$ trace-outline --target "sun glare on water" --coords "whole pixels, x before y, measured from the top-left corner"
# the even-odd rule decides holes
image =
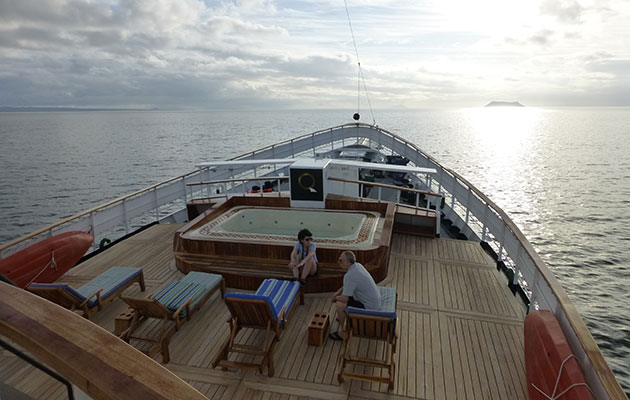
[[[469,134],[469,145],[477,148],[476,153],[485,154],[475,173],[486,176],[481,180],[489,181],[489,186],[483,189],[492,194],[493,199],[511,212],[527,214],[533,221],[544,217],[541,211],[532,199],[524,195],[525,192],[536,193],[545,192],[544,174],[539,171],[542,167],[537,148],[544,142],[544,109],[517,107],[489,107],[463,110]],[[512,190],[502,190],[508,188],[521,188],[522,193],[517,193]]]
[[[488,107],[484,108],[469,109],[465,111],[466,117],[476,139],[483,144],[484,147],[503,156],[514,156],[520,154],[528,148],[535,135],[536,128],[540,122],[541,112],[539,109],[516,107]]]

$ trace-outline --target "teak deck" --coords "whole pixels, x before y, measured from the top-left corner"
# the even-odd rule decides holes
[[[525,308],[510,292],[503,277],[477,243],[448,239],[429,239],[395,233],[392,242],[388,277],[380,284],[397,288],[400,333],[398,350],[395,356],[397,367],[395,388],[388,394],[386,384],[352,381],[339,385],[336,378],[341,343],[326,339],[323,346],[307,346],[309,324],[314,312],[323,311],[335,316],[329,294],[305,295],[305,304],[294,310],[293,317],[274,351],[276,370],[273,378],[250,371],[225,371],[211,368],[212,360],[228,335],[228,310],[217,293],[178,333],[170,344],[171,360],[167,367],[209,398],[236,399],[352,399],[408,398],[431,399],[527,399],[523,350],[523,323]],[[182,276],[175,266],[172,248],[173,235],[180,225],[155,225],[118,244],[69,271],[61,280],[77,287],[113,265],[143,267],[147,289],[146,294],[133,285],[125,294],[135,296],[153,294],[167,283]],[[0,394],[5,384],[38,399],[65,399],[65,388],[4,350],[0,355]],[[108,307],[93,315],[94,322],[113,333],[115,318],[126,306],[118,299]],[[363,355],[383,352],[383,344],[363,339],[358,346]],[[242,337],[251,344],[261,339],[258,334]],[[158,329],[158,324],[147,324],[144,332]],[[336,329],[338,323],[332,322],[331,329]]]

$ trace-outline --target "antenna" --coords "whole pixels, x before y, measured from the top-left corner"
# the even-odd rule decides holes
[[[357,112],[353,116],[354,119],[358,121],[360,117],[360,95],[361,83],[363,83],[364,90],[373,121],[373,125],[376,125],[374,114],[371,104],[367,88],[362,70],[357,46],[350,18],[347,2],[347,0],[344,0],[345,7],[348,21],[353,42],[357,61],[358,68],[357,97]]]

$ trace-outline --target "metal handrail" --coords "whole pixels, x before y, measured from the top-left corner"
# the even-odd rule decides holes
[[[438,193],[425,191],[417,189],[409,188],[398,186],[380,183],[367,181],[346,179],[342,178],[333,177],[329,177],[328,180],[335,181],[357,184],[369,186],[379,187],[408,192],[432,196],[440,198],[444,197],[443,195]]]
[[[115,199],[100,205],[66,218],[37,230],[0,246],[0,252],[55,228],[73,221],[91,214],[92,213],[106,208],[141,194],[157,189],[159,187],[181,179],[183,179],[191,175],[198,174],[200,171],[193,171],[186,174],[163,181],[132,193]]]
[[[247,182],[254,181],[261,181],[265,180],[270,181],[283,180],[287,180],[290,178],[287,176],[269,176],[271,177],[261,176],[263,177],[241,178],[223,180],[207,181],[188,183],[187,182],[186,186],[212,185],[216,184],[225,183]]]
[[[72,386],[70,382],[62,376],[57,373],[36,360],[24,353],[13,346],[1,339],[0,340],[0,346],[18,357],[28,363],[55,379],[61,383],[66,386],[68,394],[68,399],[74,400],[74,395]]]

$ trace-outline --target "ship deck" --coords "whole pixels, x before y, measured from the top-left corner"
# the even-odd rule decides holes
[[[228,335],[228,311],[217,292],[174,337],[170,346],[171,361],[165,366],[209,398],[226,399],[352,399],[409,398],[428,399],[527,398],[523,346],[524,305],[508,290],[505,278],[497,271],[492,260],[477,243],[450,239],[430,239],[395,233],[392,241],[389,274],[380,285],[395,287],[398,293],[399,341],[395,358],[397,366],[395,388],[388,393],[385,384],[348,380],[342,386],[337,383],[337,361],[342,343],[328,340],[320,347],[307,345],[307,325],[315,311],[334,313],[329,294],[306,294],[304,305],[297,306],[274,352],[276,371],[274,378],[251,371],[225,371],[211,368],[212,360]],[[182,276],[175,266],[172,247],[174,233],[181,224],[153,226],[127,239],[81,264],[60,279],[76,288],[114,265],[143,267],[148,291],[142,294],[136,284],[124,293],[135,297],[152,294],[168,283]],[[8,352],[0,352],[0,382],[38,399],[66,398],[64,388]],[[121,300],[117,300],[91,317],[94,322],[112,332],[115,318],[125,307]],[[382,343],[363,339],[357,343],[362,355],[374,356],[384,351]],[[159,329],[157,323],[145,324],[146,331]],[[260,339],[255,335],[243,337],[252,343]]]

